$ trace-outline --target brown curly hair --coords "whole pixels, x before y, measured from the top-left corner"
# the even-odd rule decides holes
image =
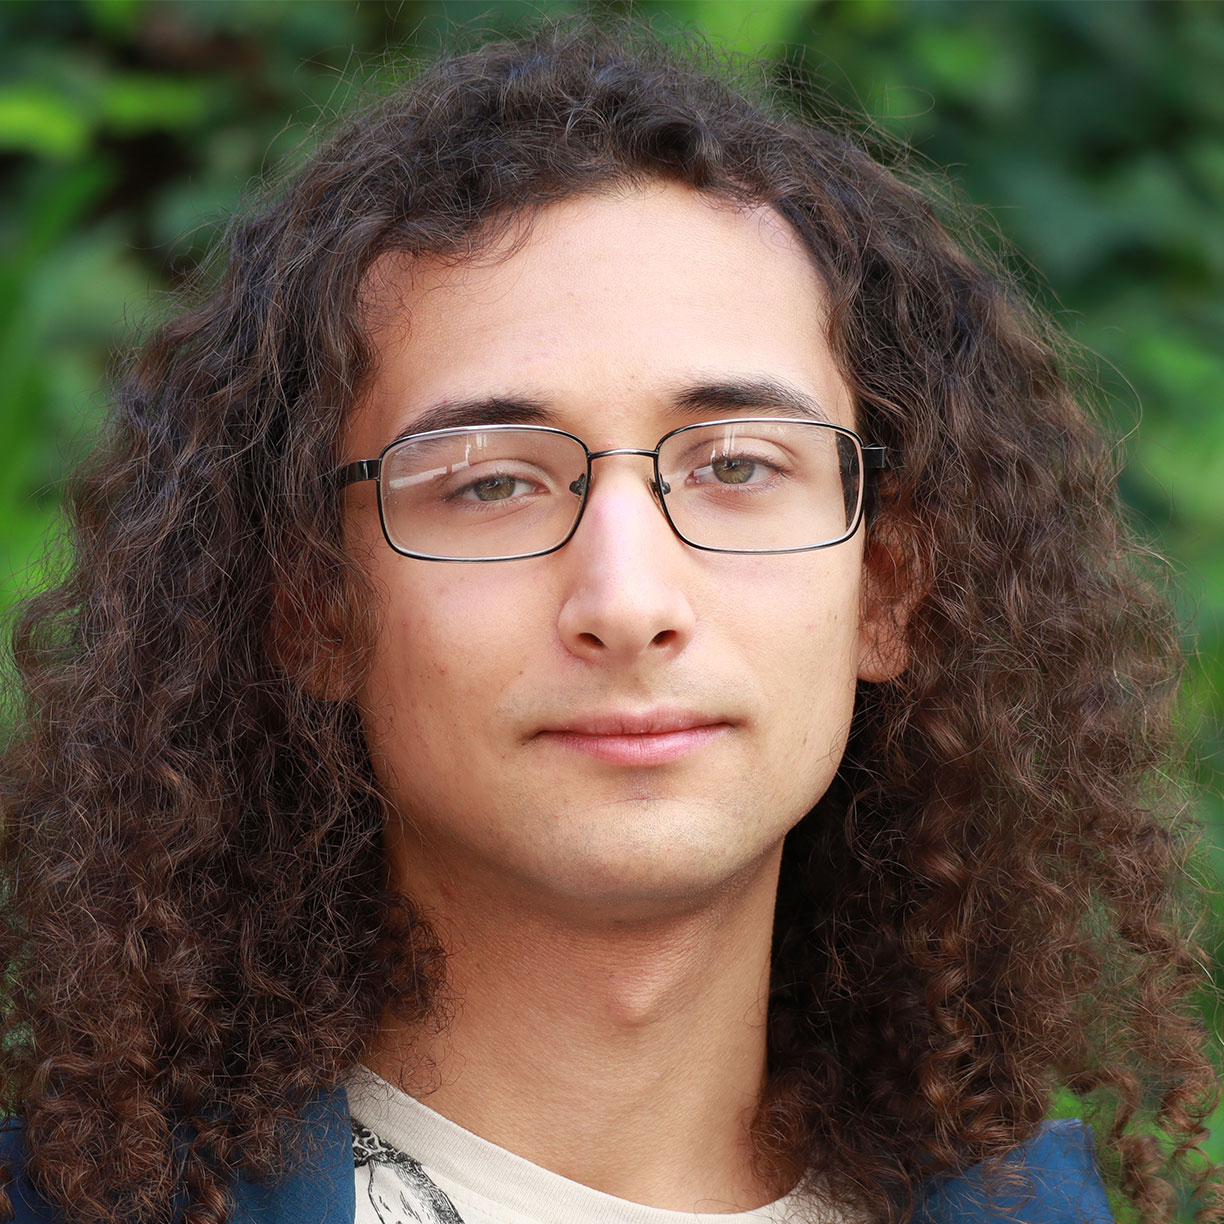
[[[1202,988],[1183,804],[1169,778],[1177,628],[1116,508],[1113,455],[1072,393],[1058,336],[1005,282],[948,237],[944,207],[874,160],[840,123],[796,118],[772,98],[757,103],[644,36],[569,27],[443,59],[354,120],[274,198],[231,227],[224,275],[139,352],[119,388],[108,435],[71,491],[76,563],[65,583],[27,603],[15,640],[27,714],[3,761],[3,1107],[25,1120],[34,1182],[74,1222],[165,1219],[177,1202],[195,1224],[224,1220],[233,1178],[273,1179],[294,1161],[300,1108],[355,1066],[381,1014],[437,1023],[445,958],[411,900],[387,892],[380,855],[382,804],[351,701],[318,698],[320,668],[340,697],[357,692],[372,640],[360,574],[340,547],[338,500],[328,481],[342,424],[372,368],[361,291],[372,262],[387,251],[469,258],[527,210],[614,184],[666,179],[724,199],[772,204],[803,237],[829,294],[829,338],[868,441],[900,449],[906,462],[880,483],[868,539],[910,593],[908,670],[892,683],[862,686],[839,779],[786,842],[776,929],[767,1090],[756,1125],[761,1157],[824,1179],[837,1195],[889,1224],[908,1218],[925,1183],[1003,1154],[1032,1135],[1054,1105],[1093,1115],[1117,1208],[1144,1221],[1166,1220],[1188,1194],[1203,1221],[1221,1219],[1197,1145],[1218,1092],[1192,1004]],[[310,651],[280,642],[286,618],[309,626]]]

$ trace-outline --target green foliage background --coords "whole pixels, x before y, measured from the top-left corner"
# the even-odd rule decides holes
[[[1224,6],[1211,0],[641,0],[632,10],[662,30],[698,29],[719,43],[821,74],[833,98],[860,107],[941,167],[1016,248],[1026,280],[1099,363],[1098,376],[1129,457],[1122,490],[1142,527],[1171,561],[1193,655],[1185,706],[1197,743],[1197,808],[1206,826],[1220,930],[1224,924],[1224,603]],[[429,52],[454,28],[496,30],[536,13],[563,15],[594,6],[569,3],[303,0],[13,0],[0,4],[0,468],[0,615],[11,608],[19,588],[47,580],[39,565],[66,463],[84,447],[102,412],[107,362],[145,320],[172,308],[171,291],[201,258],[233,205],[267,171],[308,146],[311,123],[343,109],[358,82],[385,61]],[[1215,1160],[1224,1161],[1223,1115],[1209,1141]],[[1224,983],[1224,947],[1211,944],[1217,980]],[[1218,1036],[1222,1017],[1205,1009]]]

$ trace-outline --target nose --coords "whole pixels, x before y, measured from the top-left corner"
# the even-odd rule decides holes
[[[619,457],[596,468],[584,513],[574,537],[557,556],[565,568],[565,588],[557,623],[563,645],[574,655],[592,662],[633,663],[649,658],[665,659],[679,653],[692,638],[696,620],[688,581],[696,554],[674,534],[648,481],[642,479],[632,458]]]

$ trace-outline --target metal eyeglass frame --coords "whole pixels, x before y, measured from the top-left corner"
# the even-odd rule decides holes
[[[754,555],[805,552],[834,546],[852,538],[864,518],[867,481],[871,473],[900,466],[890,458],[888,447],[867,445],[854,430],[828,422],[773,416],[717,418],[682,426],[662,436],[653,450],[634,448],[613,448],[593,452],[573,433],[549,426],[526,424],[505,424],[458,426],[399,436],[384,447],[377,458],[354,461],[332,472],[337,491],[356,483],[373,480],[377,483],[380,524],[387,544],[399,555],[430,561],[472,563],[520,560],[548,555],[564,547],[575,534],[583,516],[591,487],[593,460],[614,455],[634,455],[652,458],[655,477],[648,484],[671,530],[683,543],[698,550],[720,553]],[[570,438],[580,446],[586,455],[586,472],[571,483],[569,489],[581,499],[571,528],[559,543],[537,551],[489,557],[453,557],[410,550],[394,543],[388,530],[382,494],[381,469],[385,456],[399,445],[419,439],[455,436],[476,432],[491,433],[524,430]],[[826,429],[853,439],[860,456],[861,478],[856,514],[843,535],[817,544],[778,549],[722,548],[700,544],[688,539],[676,525],[668,509],[665,496],[670,490],[659,470],[659,452],[670,439],[686,432],[718,425],[747,423],[795,424]]]

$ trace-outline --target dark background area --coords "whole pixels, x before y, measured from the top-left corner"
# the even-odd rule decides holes
[[[1184,713],[1194,744],[1192,805],[1207,830],[1204,874],[1213,880],[1217,927],[1203,936],[1219,982],[1224,983],[1224,798],[1224,64],[1224,6],[1214,0],[663,0],[633,4],[631,11],[663,32],[701,31],[717,43],[773,61],[780,82],[796,67],[820,77],[830,99],[866,111],[885,132],[909,141],[1014,249],[1011,266],[1082,347],[1127,461],[1121,490],[1140,530],[1169,561],[1190,654]],[[427,54],[454,33],[504,30],[537,14],[629,11],[627,4],[405,2],[393,4],[332,0],[11,0],[0,4],[0,516],[0,618],[7,618],[20,591],[50,580],[60,555],[51,540],[64,467],[86,446],[105,406],[107,364],[147,326],[174,308],[174,292],[201,262],[235,204],[310,147],[312,126],[345,111],[388,67]],[[1224,1162],[1224,1113],[1208,1146]],[[1220,1012],[1204,1001],[1208,1022],[1224,1033]]]

